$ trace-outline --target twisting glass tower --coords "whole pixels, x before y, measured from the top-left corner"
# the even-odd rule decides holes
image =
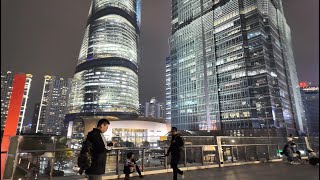
[[[68,105],[68,117],[79,117],[86,118],[112,116],[122,119],[128,119],[138,117],[139,100],[138,93],[138,52],[139,30],[138,20],[140,7],[138,0],[93,0],[91,6],[86,29],[80,52],[79,57],[72,84],[72,88]]]

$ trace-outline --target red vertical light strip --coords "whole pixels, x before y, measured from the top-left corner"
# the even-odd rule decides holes
[[[4,152],[8,151],[9,146],[10,142],[10,137],[16,135],[20,112],[23,99],[24,91],[26,80],[26,74],[16,74],[14,77],[12,93],[11,96],[9,106],[7,117],[5,125],[4,132],[1,145],[1,151]],[[5,168],[6,154],[1,154],[1,180],[3,179],[4,170]]]

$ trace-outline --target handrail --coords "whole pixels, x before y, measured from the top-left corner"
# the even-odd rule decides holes
[[[158,150],[164,150],[165,148],[169,148],[169,146],[160,146],[156,148],[154,147],[118,147],[111,149],[114,150],[141,150],[145,149]],[[50,150],[23,150],[18,152],[21,153],[28,153],[45,152],[54,152],[71,151],[81,151],[81,149],[60,149],[52,150],[48,149]],[[207,146],[218,146],[216,145],[188,145],[183,147],[188,148],[193,148]]]
[[[286,137],[269,137],[275,139],[279,139],[282,141],[264,141],[267,137],[244,137],[222,136],[183,136],[187,138],[213,138],[211,139],[204,139],[211,143],[196,145],[187,145],[183,146],[185,157],[180,161],[184,161],[184,165],[188,164],[189,166],[193,163],[201,164],[205,166],[211,163],[217,163],[219,167],[223,166],[224,162],[233,162],[238,160],[247,162],[251,160],[251,156],[256,160],[264,158],[268,160],[278,158],[276,159],[281,159],[278,151],[281,145],[286,142]],[[152,169],[153,167],[167,169],[168,167],[168,157],[166,157],[162,160],[154,159],[155,162],[150,163],[147,159],[149,153],[154,151],[159,154],[155,156],[161,156],[166,153],[169,147],[165,144],[161,144],[165,146],[152,147],[154,146],[136,147],[114,147],[110,157],[113,158],[116,156],[116,166],[117,168],[116,173],[117,175],[121,174],[120,166],[123,163],[122,156],[125,151],[136,150],[142,151],[142,156],[140,157],[142,165],[142,171]],[[18,154],[27,153],[39,153],[52,152],[53,163],[57,153],[54,152],[63,152],[70,151],[75,153],[80,151],[80,149],[71,149],[67,148],[59,149],[55,149],[48,146],[49,149],[41,150],[19,150],[13,153],[16,154],[9,154],[10,157],[19,157]],[[306,148],[306,142],[310,142],[311,138],[302,138],[297,144],[297,146],[305,150]],[[251,147],[261,147],[264,146],[269,147],[265,149],[257,148],[253,151]],[[238,139],[244,140],[244,144],[239,144]],[[226,161],[225,158],[231,156],[231,160]],[[229,142],[230,139],[235,139],[235,141]],[[307,155],[306,151],[302,154],[305,156]],[[230,148],[230,150],[225,151],[225,148]],[[7,151],[3,151],[0,153],[8,153]],[[37,136],[40,137],[49,138],[44,136]],[[313,137],[317,140],[318,140],[318,137]],[[214,150],[214,154],[210,152]],[[193,142],[198,142],[197,139]],[[315,147],[318,151],[318,146]],[[210,148],[206,148],[207,145]],[[239,147],[245,147],[243,148],[237,148]],[[75,158],[73,154],[72,158]],[[50,175],[52,175],[52,169]],[[205,151],[207,149],[210,151]],[[273,147],[277,146],[277,148]]]

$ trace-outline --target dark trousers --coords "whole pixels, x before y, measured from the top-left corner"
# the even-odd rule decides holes
[[[88,180],[102,180],[102,175],[89,175],[88,178]]]
[[[183,172],[184,171],[181,171],[178,167],[178,165],[180,158],[178,155],[172,155],[171,161],[171,165],[170,163],[172,170],[173,168],[173,180],[177,180],[177,174],[181,174],[182,176]]]
[[[131,167],[126,166],[124,167],[124,171],[125,177],[127,177],[128,179],[129,175],[130,173],[131,175],[130,168]],[[139,166],[135,164],[135,167],[136,171],[139,175],[140,176],[141,176],[141,172]]]

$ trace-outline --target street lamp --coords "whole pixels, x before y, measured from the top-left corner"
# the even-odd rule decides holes
[[[51,160],[50,177],[49,178],[51,179],[53,177],[54,165],[55,152],[56,142],[55,144],[56,140],[54,136],[50,138],[53,140],[53,154],[52,152],[53,156]]]

